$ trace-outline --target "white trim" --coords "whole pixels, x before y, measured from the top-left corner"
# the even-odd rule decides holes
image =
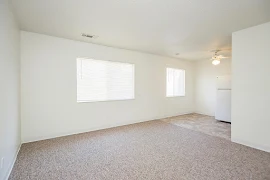
[[[199,111],[195,111],[194,113],[205,115],[214,117],[215,115],[210,114]]]
[[[242,140],[235,138],[232,137],[231,140],[232,142],[240,144],[251,147],[252,148],[258,149],[266,152],[270,152],[270,147],[266,145],[261,145],[254,143],[243,140]]]
[[[159,120],[171,117],[188,114],[194,113],[194,111],[187,111],[183,113],[178,113],[173,115],[158,117],[133,121],[125,122],[110,124],[105,126],[99,127],[95,127],[88,129],[77,130],[76,132],[69,132],[58,134],[51,135],[47,136],[30,138],[24,138],[22,141],[22,143],[26,143],[33,142],[50,139],[61,137],[78,134],[90,132],[100,130],[117,127],[134,124],[144,122],[155,120]]]
[[[8,172],[6,176],[7,177],[3,179],[5,180],[8,180],[13,168],[15,163],[17,159],[17,157],[21,147],[21,144],[20,144],[15,156],[14,157],[12,162],[9,168]]]
[[[160,118],[154,120],[159,120],[172,117],[176,117],[177,116],[191,114],[196,112],[193,111],[189,111],[182,113],[178,114],[178,113],[174,115],[165,116],[161,118]]]

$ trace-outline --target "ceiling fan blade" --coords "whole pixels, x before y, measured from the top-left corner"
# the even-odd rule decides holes
[[[222,55],[219,55],[218,58],[222,59],[225,58],[229,58]]]

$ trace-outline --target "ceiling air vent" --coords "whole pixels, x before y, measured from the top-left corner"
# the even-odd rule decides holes
[[[82,33],[82,36],[85,37],[93,39],[97,38],[99,36],[94,35],[90,35],[88,34]]]

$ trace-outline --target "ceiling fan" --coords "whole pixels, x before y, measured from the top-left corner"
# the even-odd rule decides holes
[[[212,60],[212,64],[215,65],[216,65],[220,64],[220,60],[225,58],[229,58],[222,55],[217,55],[218,52],[222,50],[215,50],[213,51],[210,52],[214,52],[214,53],[211,59]]]

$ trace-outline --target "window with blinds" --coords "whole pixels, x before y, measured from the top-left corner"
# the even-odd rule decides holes
[[[166,92],[166,96],[169,97],[181,96],[185,96],[185,70],[169,68],[167,68],[167,75]]]
[[[134,64],[116,62],[100,60],[90,59],[86,59],[78,58],[77,61],[77,102],[93,102],[102,101],[123,100],[134,99]]]

